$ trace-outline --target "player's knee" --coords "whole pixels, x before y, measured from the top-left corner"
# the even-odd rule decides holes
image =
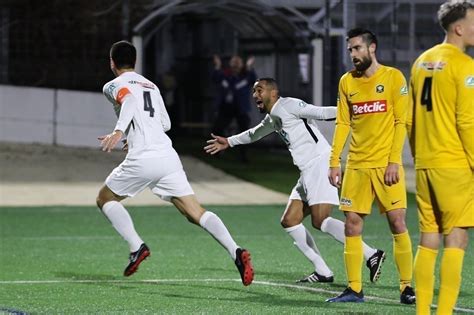
[[[363,219],[360,217],[356,215],[346,215],[345,226],[345,235],[348,236],[357,236],[362,234],[363,224]]]
[[[199,219],[195,218],[188,214],[184,214],[185,217],[188,221],[189,222],[196,225],[200,225]]]
[[[312,221],[312,226],[317,229],[320,230],[321,230],[321,226],[323,221],[327,218],[327,216],[325,217],[313,217],[311,223]]]
[[[96,203],[99,208],[102,209],[105,204],[110,201],[114,200],[112,196],[110,196],[102,190],[101,190],[97,196],[96,199]]]
[[[280,223],[283,228],[288,228],[296,225],[302,222],[297,222],[299,221],[285,216],[281,218]]]
[[[104,201],[100,196],[99,194],[96,198],[96,203],[99,208],[102,209],[102,208],[105,203]]]
[[[114,199],[105,198],[99,194],[96,198],[96,203],[98,207],[102,210],[103,206],[108,202]]]
[[[207,215],[217,216],[213,213],[213,212],[205,210],[197,201],[196,202],[191,204],[191,206],[187,207],[183,213],[187,220],[191,223],[196,225],[200,225],[201,220],[205,214],[205,213],[209,213]]]
[[[404,217],[396,217],[389,221],[390,223],[390,228],[393,234],[400,234],[406,232],[407,230],[405,219]]]
[[[463,250],[467,250],[466,249],[468,245],[468,237],[466,234],[466,236],[460,239],[459,241],[459,245],[457,247]]]
[[[345,235],[348,236],[357,236],[362,234],[362,226],[355,224],[351,224],[347,222],[346,221],[345,228]]]
[[[330,216],[332,209],[333,206],[329,204],[318,204],[320,205],[312,206],[311,210],[311,218],[312,226],[317,229],[320,230],[323,223],[326,219]]]
[[[459,248],[463,250],[467,248],[469,237],[466,229],[462,228],[453,228],[453,229],[449,234],[445,236],[444,240],[444,244],[445,248]]]
[[[288,220],[284,217],[282,217],[280,221],[280,223],[283,228],[287,228],[290,227]]]

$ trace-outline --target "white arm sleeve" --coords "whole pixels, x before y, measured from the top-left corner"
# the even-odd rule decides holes
[[[116,100],[115,98],[117,93],[117,89],[118,85],[113,82],[109,82],[104,85],[103,89],[103,93],[107,99],[113,106],[114,111],[117,117],[119,116],[120,110],[120,105]]]
[[[159,106],[161,122],[163,127],[163,130],[166,132],[170,130],[171,128],[171,122],[168,114],[162,97],[160,93],[159,95]]]
[[[305,103],[305,102],[300,100],[299,102],[293,102],[287,107],[291,112],[299,118],[313,119],[318,120],[331,120],[336,118],[336,113],[337,107],[333,106],[317,106],[310,104]]]
[[[227,139],[231,148],[236,145],[247,144],[257,141],[271,133],[275,130],[270,122],[270,117],[267,115],[258,125],[239,134],[232,136]]]
[[[337,107],[333,106],[322,107],[320,106],[309,105],[303,108],[302,108],[300,112],[299,117],[303,118],[321,120],[328,120],[335,119],[336,117],[336,113]]]
[[[109,82],[105,84],[103,88],[103,93],[107,99],[109,101],[113,104],[117,103],[116,102],[114,93],[117,87],[117,85],[111,82]]]
[[[134,96],[132,94],[128,94],[124,99],[121,106],[120,111],[119,117],[114,130],[119,130],[125,133],[134,116],[136,100]]]

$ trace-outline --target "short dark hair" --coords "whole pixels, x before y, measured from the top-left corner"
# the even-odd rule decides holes
[[[447,31],[451,24],[461,19],[465,18],[468,9],[474,9],[474,2],[467,0],[449,0],[441,5],[438,11],[438,20],[443,29]]]
[[[277,81],[274,78],[268,77],[257,78],[256,82],[263,81],[264,81],[266,85],[268,85],[273,89],[278,90],[278,85]]]
[[[352,29],[347,32],[346,41],[347,41],[351,38],[358,37],[356,36],[361,36],[364,42],[366,42],[368,46],[372,44],[373,42],[377,47],[378,43],[378,42],[375,34],[369,30],[367,29],[357,27]]]
[[[111,47],[110,52],[110,56],[113,61],[118,69],[130,68],[134,68],[136,60],[136,49],[132,43],[123,40],[115,43]]]

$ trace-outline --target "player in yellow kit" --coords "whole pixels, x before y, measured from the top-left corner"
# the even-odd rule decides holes
[[[326,300],[330,302],[364,302],[361,279],[362,259],[362,234],[364,217],[371,212],[371,207],[375,196],[379,205],[380,211],[386,215],[393,237],[393,249],[395,262],[400,276],[400,302],[406,304],[415,304],[415,294],[411,286],[412,272],[412,247],[405,221],[406,207],[406,190],[401,155],[406,133],[405,123],[408,100],[408,92],[405,78],[399,70],[379,64],[376,58],[377,40],[375,35],[368,30],[356,28],[347,33],[347,47],[355,68],[341,77],[339,84],[339,92],[336,125],[330,161],[329,181],[338,188],[342,185],[340,208],[345,214],[345,242],[344,255],[348,286],[339,296]],[[341,177],[340,156],[350,131],[352,133],[344,180]]]
[[[474,226],[473,196],[474,144],[474,60],[464,52],[468,46],[474,46],[474,3],[464,0],[443,3],[438,12],[438,18],[447,35],[444,42],[431,48],[420,55],[413,65],[411,73],[411,100],[407,124],[410,142],[415,161],[418,211],[421,236],[414,264],[414,274],[417,299],[417,314],[430,314],[430,307],[433,297],[435,267],[441,235],[444,243],[440,269],[440,283],[437,314],[451,314],[455,305],[460,287],[464,253],[468,240],[467,228]]]

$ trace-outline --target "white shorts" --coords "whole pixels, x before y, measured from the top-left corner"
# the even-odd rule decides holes
[[[317,204],[326,204],[339,205],[339,200],[337,188],[331,185],[328,178],[329,162],[329,152],[328,154],[324,154],[310,167],[302,171],[296,185],[293,189],[289,198],[291,200],[301,200],[311,206]]]
[[[194,193],[188,181],[180,160],[176,152],[171,152],[170,155],[163,157],[126,159],[117,167],[110,174],[105,181],[106,186],[118,196],[123,196],[132,197],[139,193],[148,187],[157,196],[166,201],[170,201],[172,197],[178,197],[195,194]]]

